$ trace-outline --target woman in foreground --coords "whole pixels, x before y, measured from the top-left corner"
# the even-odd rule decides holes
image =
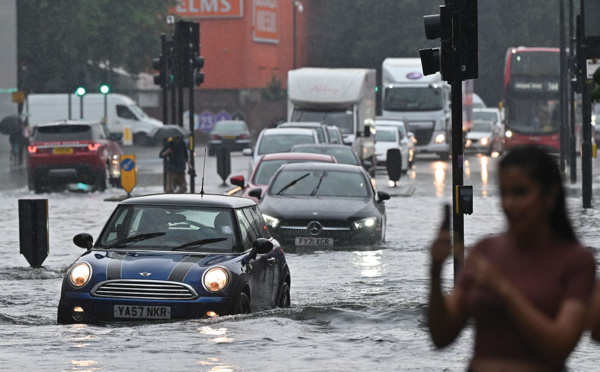
[[[567,215],[565,201],[565,194],[559,169],[555,159],[538,147],[522,146],[511,150],[500,160],[498,172],[502,207],[507,221],[507,230],[499,235],[482,239],[471,249],[454,289],[449,295],[443,295],[441,288],[441,272],[444,261],[451,253],[451,244],[448,215],[431,249],[431,283],[428,313],[428,324],[435,347],[441,348],[453,343],[470,318],[474,320],[475,331],[474,352],[468,370],[477,372],[512,371],[563,371],[567,359],[587,326],[588,307],[595,280],[595,261],[593,255],[579,244]]]

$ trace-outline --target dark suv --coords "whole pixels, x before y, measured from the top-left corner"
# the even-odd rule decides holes
[[[28,178],[29,188],[37,193],[50,186],[63,186],[70,183],[83,183],[94,186],[98,191],[104,191],[107,186],[107,179],[114,186],[118,186],[120,182],[120,156],[122,152],[118,144],[112,138],[106,127],[99,122],[73,121],[59,121],[40,125],[34,127],[28,148]]]

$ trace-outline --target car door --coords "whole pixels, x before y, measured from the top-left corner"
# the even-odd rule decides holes
[[[251,268],[250,274],[251,302],[251,308],[253,312],[273,308],[275,303],[275,297],[277,296],[276,277],[277,259],[274,255],[274,249],[270,253],[264,254],[258,254],[255,260],[250,262]],[[262,234],[251,212],[250,208],[237,209],[236,212],[242,233],[250,246],[259,238]]]

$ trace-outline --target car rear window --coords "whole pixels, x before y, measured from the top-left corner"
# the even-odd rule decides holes
[[[375,139],[377,143],[377,141],[386,142],[395,142],[397,138],[395,131],[391,130],[387,130],[379,129],[377,131],[376,129]]]
[[[222,132],[245,132],[246,130],[246,124],[244,123],[239,123],[221,122],[217,122],[214,127],[213,132],[217,133]]]
[[[54,126],[41,126],[36,128],[34,135],[33,141],[40,142],[65,141],[80,141],[91,140],[93,139],[92,128],[88,125],[58,125]]]

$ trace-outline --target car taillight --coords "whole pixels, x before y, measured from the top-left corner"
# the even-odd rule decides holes
[[[246,138],[246,134],[244,133],[240,135],[240,139],[245,139]]]
[[[212,139],[216,139],[215,140],[220,138],[220,136],[216,134],[212,134]]]
[[[28,145],[28,152],[31,153],[36,153],[37,151],[37,146],[30,145],[29,147]]]
[[[97,151],[101,145],[98,143],[91,143],[89,144],[88,145],[88,150],[93,151]]]

